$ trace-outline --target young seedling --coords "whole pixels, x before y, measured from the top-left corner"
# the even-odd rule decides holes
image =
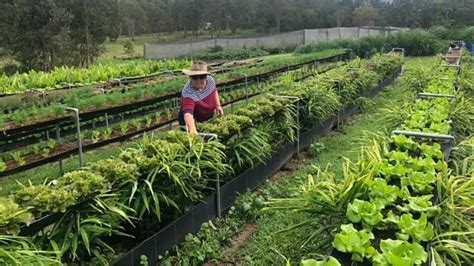
[[[17,162],[20,166],[25,164],[25,161],[23,157],[22,158],[22,154],[21,151],[17,151],[15,152],[11,152],[10,155],[13,159],[16,163]]]
[[[147,126],[147,128],[151,126],[153,120],[151,119],[154,119],[150,116],[145,116],[146,128]]]
[[[42,151],[42,156],[46,158],[49,157],[50,151],[50,149],[46,148],[45,147]]]
[[[120,124],[120,131],[121,135],[125,135],[128,131],[129,127],[129,123],[128,122],[124,122]]]
[[[5,170],[7,167],[6,165],[0,157],[0,172]]]
[[[101,132],[97,131],[93,131],[91,137],[91,139],[92,143],[96,143],[100,140],[100,136]]]
[[[103,136],[105,140],[109,139],[113,131],[112,132],[112,128],[108,128],[104,130],[103,129],[102,136]]]
[[[134,119],[136,120],[132,120],[131,124],[134,126],[137,131],[140,130],[141,126],[141,120],[139,119]]]

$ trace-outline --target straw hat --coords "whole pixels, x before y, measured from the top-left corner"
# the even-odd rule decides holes
[[[199,61],[195,61],[189,70],[182,70],[183,73],[188,76],[203,75],[208,75],[212,74],[207,70],[207,65],[205,62]]]

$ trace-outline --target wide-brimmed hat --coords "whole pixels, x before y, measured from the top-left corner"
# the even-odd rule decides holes
[[[206,63],[201,61],[197,61],[196,63],[195,61],[189,70],[182,70],[183,73],[188,76],[203,75],[208,75],[212,74],[207,70],[207,65]]]

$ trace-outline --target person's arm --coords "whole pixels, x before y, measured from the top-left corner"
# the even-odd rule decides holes
[[[197,134],[197,130],[195,125],[195,121],[193,115],[194,114],[188,113],[184,113],[184,117],[185,123],[188,129],[190,134],[194,135]]]
[[[197,131],[196,127],[193,112],[194,114],[195,103],[193,99],[188,97],[183,97],[182,100],[182,108],[184,115],[184,120],[190,134],[197,134]]]
[[[216,109],[215,109],[218,114],[218,115],[223,116],[224,114],[223,108],[222,108],[219,97],[218,92],[216,87],[216,91],[215,95],[216,99],[215,98],[216,104]]]

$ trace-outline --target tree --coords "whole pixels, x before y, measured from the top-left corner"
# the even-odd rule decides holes
[[[135,52],[134,46],[132,41],[131,40],[127,40],[123,46],[125,53],[131,55]]]
[[[17,0],[15,1],[5,1],[0,6],[2,11],[0,23],[0,40],[4,49],[10,53],[21,65],[23,70],[34,69],[47,71],[51,69],[55,66],[66,64],[73,64],[74,60],[70,55],[73,49],[70,34],[70,30],[63,26],[69,24],[72,19],[71,14],[65,9],[58,5],[56,1],[52,0],[37,1],[33,0]]]
[[[377,11],[373,6],[369,5],[363,5],[358,7],[354,10],[352,18],[354,26],[374,26],[377,19]]]
[[[143,8],[135,1],[124,0],[126,1],[120,2],[121,17],[122,15],[124,30],[125,34],[132,40],[134,40],[135,35],[140,34],[145,31],[147,24],[147,17],[145,12]]]

